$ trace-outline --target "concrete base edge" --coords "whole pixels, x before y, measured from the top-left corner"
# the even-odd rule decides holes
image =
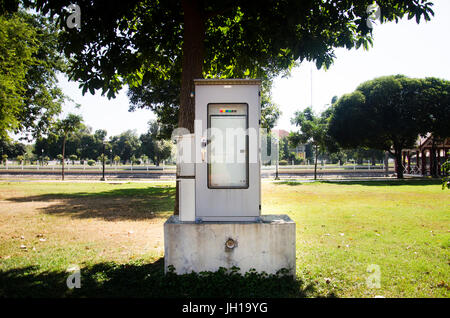
[[[178,217],[173,215],[164,224],[165,269],[166,273],[169,266],[174,266],[176,274],[207,271],[216,271],[221,267],[227,268],[238,267],[243,274],[253,268],[258,272],[265,272],[269,274],[275,274],[281,269],[287,269],[289,275],[295,275],[296,265],[296,234],[295,223],[286,215],[263,215],[259,222],[205,222],[201,223],[181,222]]]

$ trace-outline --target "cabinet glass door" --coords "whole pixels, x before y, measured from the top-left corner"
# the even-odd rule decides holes
[[[247,115],[210,115],[209,124],[208,165],[208,188],[248,188],[248,154],[247,125]]]

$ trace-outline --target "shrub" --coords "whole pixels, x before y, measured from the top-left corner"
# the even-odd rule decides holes
[[[87,161],[87,164],[90,166],[94,166],[95,165],[95,161],[91,159]]]
[[[280,165],[284,166],[288,164],[289,163],[285,160],[280,160],[279,162],[279,166]]]

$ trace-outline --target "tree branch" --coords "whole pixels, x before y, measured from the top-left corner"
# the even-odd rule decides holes
[[[219,10],[209,11],[211,12],[205,12],[204,15],[205,20],[207,20],[214,17],[222,15],[230,11],[235,7],[233,6],[228,6],[230,7],[223,8]]]

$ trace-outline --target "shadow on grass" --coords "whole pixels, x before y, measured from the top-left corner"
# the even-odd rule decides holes
[[[343,182],[335,181],[322,181],[320,182],[328,184],[345,185],[351,185],[374,186],[416,186],[437,185],[441,185],[442,181],[438,179],[431,179],[427,180],[423,179],[418,180],[416,179],[405,179],[399,180],[375,180],[371,181],[371,180],[364,181],[360,180],[350,181],[341,181]]]
[[[281,182],[275,182],[272,184],[279,185],[286,185],[295,186],[304,184],[305,183],[294,181],[283,181]]]
[[[320,183],[340,185],[350,185],[373,186],[418,186],[435,185],[440,186],[443,182],[439,179],[432,179],[426,180],[422,179],[418,180],[410,179],[404,179],[402,180],[350,180],[336,181],[318,180],[314,182],[303,183],[301,182],[291,181],[277,182],[273,184],[278,185],[288,185],[293,186],[304,185],[310,183]]]
[[[23,197],[15,197],[6,199],[13,202],[48,202],[53,203],[44,207],[38,208],[42,212],[53,215],[69,216],[76,218],[100,218],[108,221],[127,220],[142,220],[155,218],[173,210],[175,197],[175,187],[150,187],[144,188],[138,188],[116,189],[98,192],[81,192],[65,194],[66,193],[54,193]]]
[[[190,297],[217,297],[221,298],[234,297],[268,297],[272,298],[283,297],[306,297],[323,296],[317,294],[316,288],[310,284],[305,284],[299,280],[295,280],[290,276],[260,274],[251,272],[241,275],[235,271],[222,269],[216,272],[193,273],[182,275],[177,275],[172,273],[164,274],[163,258],[151,263],[142,264],[138,262],[131,264],[100,263],[89,267],[82,268],[80,276],[81,288],[67,289],[66,280],[71,273],[63,271],[52,271],[40,272],[34,267],[29,267],[0,272],[0,297],[53,297],[149,297],[153,298]],[[330,293],[327,297],[336,297]]]

